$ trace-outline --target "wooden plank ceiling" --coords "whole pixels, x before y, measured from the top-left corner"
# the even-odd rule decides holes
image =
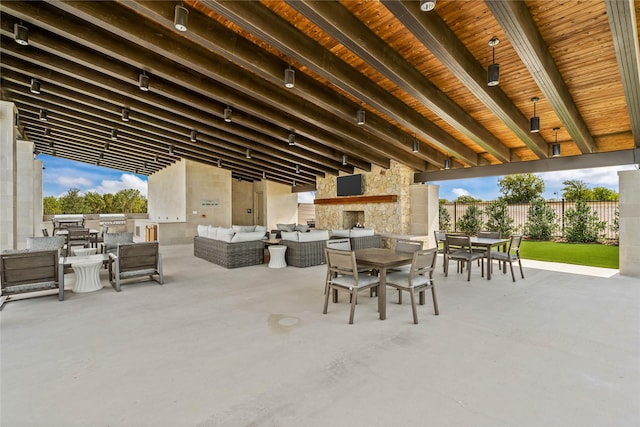
[[[2,99],[16,103],[23,138],[35,142],[37,152],[149,175],[183,158],[230,168],[234,177],[249,180],[268,179],[295,186],[294,190],[314,188],[315,177],[371,169],[372,164],[388,168],[392,159],[414,169],[418,176],[442,170],[446,159],[451,158],[452,170],[480,171],[487,166],[598,154],[613,151],[636,152],[640,144],[640,95],[637,20],[640,8],[633,0],[437,1],[434,11],[421,12],[419,1],[199,1],[8,1],[0,3]],[[487,86],[487,68],[493,61],[489,39],[498,37],[494,61],[500,65],[500,85]],[[181,33],[173,25],[176,5],[188,9],[187,31]],[[28,28],[28,45],[15,43],[16,23]],[[531,133],[529,128],[534,109],[533,96],[540,99],[535,105],[541,132]],[[289,66],[295,71],[295,87],[284,87],[284,72]],[[563,157],[550,159],[556,136]],[[140,74],[149,78],[148,92],[139,88]],[[356,124],[357,110],[365,110],[365,124]],[[32,78],[40,82],[40,93],[31,92]],[[230,123],[224,120],[224,108],[232,110]],[[46,111],[47,121],[40,120],[41,111]],[[123,108],[130,118],[123,122]]]

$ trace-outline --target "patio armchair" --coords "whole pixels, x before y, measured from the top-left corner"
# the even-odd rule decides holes
[[[482,276],[484,276],[484,252],[475,252],[471,244],[470,236],[452,235],[447,234],[445,241],[445,262],[445,277],[448,277],[449,262],[453,260],[458,262],[458,272],[462,270],[460,267],[466,264],[468,272],[468,276],[467,280],[470,281],[471,267],[472,261],[479,260],[482,268]]]
[[[59,300],[62,301],[64,288],[63,278],[59,277],[59,255],[58,250],[45,250],[41,251],[11,251],[0,254],[0,281],[1,285],[0,308],[5,301],[9,301],[12,295],[38,291],[58,289]]]
[[[434,235],[436,247],[438,248],[438,253],[443,255],[444,256],[445,249],[446,231],[438,230],[434,230]],[[445,269],[445,264],[443,259],[443,272]]]
[[[337,303],[337,290],[349,292],[351,298],[350,309],[349,324],[353,324],[355,307],[357,300],[357,292],[360,290],[373,288],[379,285],[379,278],[374,276],[359,274],[354,251],[325,248],[325,254],[327,262],[327,291],[325,297],[323,314],[327,314],[328,308],[329,295],[332,289],[334,296],[333,300]]]
[[[118,244],[133,243],[133,232],[120,232],[118,233],[103,233],[103,240],[102,253],[108,254],[109,253],[115,253],[117,249]]]
[[[109,279],[117,292],[121,292],[121,280],[146,276],[162,285],[164,283],[162,267],[162,258],[159,252],[159,247],[158,242],[145,242],[143,243],[127,243],[118,245],[115,253],[109,253]],[[153,277],[158,275],[158,279]]]
[[[399,291],[399,304],[402,304],[402,292],[405,291],[410,294],[413,317],[414,324],[418,324],[418,320],[415,296],[418,292],[420,305],[424,305],[425,301],[425,290],[431,289],[435,315],[439,315],[435,286],[433,279],[433,273],[435,266],[438,252],[436,248],[424,250],[418,250],[414,252],[411,266],[408,272],[400,271],[388,273],[386,277],[386,285],[394,288]]]
[[[523,236],[518,234],[513,234],[511,238],[506,252],[498,251],[492,252],[492,261],[496,260],[504,263],[509,263],[510,268],[513,282],[515,282],[515,277],[513,267],[513,262],[517,261],[520,269],[521,276],[524,280],[524,275],[522,267],[521,262],[519,251]],[[506,273],[506,264],[505,264],[503,269],[503,273]],[[488,268],[492,268],[492,266],[488,266]]]

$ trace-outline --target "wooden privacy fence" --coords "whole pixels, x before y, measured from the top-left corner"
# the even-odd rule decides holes
[[[597,214],[600,221],[606,222],[606,228],[603,233],[606,239],[618,239],[618,234],[612,228],[616,219],[616,215],[619,205],[619,201],[588,201],[587,203],[591,210]],[[554,201],[547,201],[547,205],[551,207],[556,214],[556,223],[558,226],[554,237],[562,237],[564,230],[565,212],[571,209],[575,209],[576,202],[563,200]],[[524,226],[528,221],[529,203],[521,203],[519,204],[509,204],[508,207],[509,216],[513,219],[513,232],[523,232]],[[472,204],[452,202],[443,204],[450,216],[451,220],[451,231],[457,231],[456,226],[457,221],[462,218],[468,208]],[[478,202],[473,204],[477,207],[482,210],[481,220],[483,224],[487,224],[488,216],[485,209],[493,202]]]

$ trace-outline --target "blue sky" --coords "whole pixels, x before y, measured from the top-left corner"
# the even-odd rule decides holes
[[[147,177],[131,173],[41,154],[37,158],[44,162],[43,181],[43,195],[59,197],[67,193],[70,188],[79,188],[82,194],[92,190],[102,194],[107,193],[114,194],[123,189],[131,188],[138,189],[146,198],[147,192]],[[545,191],[542,196],[547,199],[560,198],[564,180],[582,180],[591,188],[598,186],[609,188],[618,192],[618,171],[634,169],[633,165],[625,166],[597,168],[554,172],[535,173],[545,181]],[[482,200],[493,200],[500,196],[498,181],[499,177],[489,177],[458,180],[431,182],[440,186],[440,197],[451,201],[461,195],[469,195]],[[313,195],[300,193],[299,202],[312,202]]]

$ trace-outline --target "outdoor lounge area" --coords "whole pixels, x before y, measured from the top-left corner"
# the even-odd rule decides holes
[[[264,264],[229,270],[193,256],[192,244],[162,246],[165,286],[148,281],[122,286],[122,292],[115,292],[107,285],[100,291],[85,294],[67,293],[62,303],[54,295],[9,302],[1,311],[2,361],[1,425],[6,426],[30,425],[191,426],[266,426],[631,426],[640,423],[639,338],[638,334],[640,294],[636,278],[621,276],[612,270],[523,261],[526,279],[512,280],[511,275],[495,271],[491,281],[483,279],[475,267],[470,282],[452,270],[447,278],[439,267],[434,273],[440,314],[435,317],[430,301],[418,308],[420,324],[413,324],[408,297],[398,306],[395,290],[387,290],[387,320],[378,319],[376,298],[363,293],[359,296],[354,325],[347,325],[348,297],[341,295],[339,304],[330,303],[328,315],[322,314],[325,265],[300,268],[271,269]],[[107,270],[101,269],[101,278],[106,281]],[[65,283],[73,286],[72,274]]]

